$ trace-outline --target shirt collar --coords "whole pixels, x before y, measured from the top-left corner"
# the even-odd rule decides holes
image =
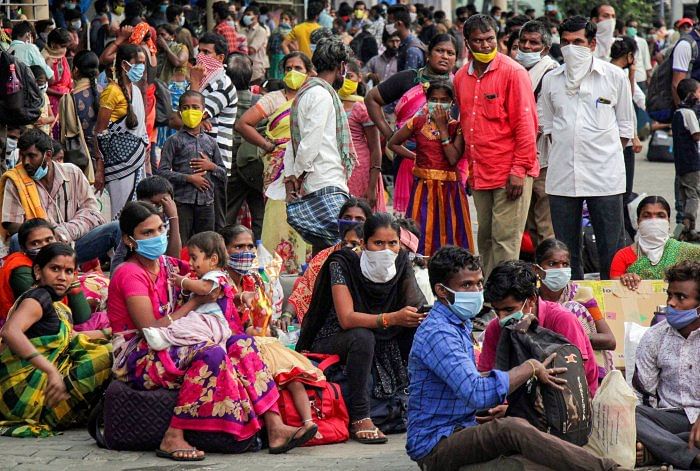
[[[52,161],[51,164],[53,165],[54,169],[54,181],[68,182],[70,181],[59,162],[56,162]]]
[[[450,323],[454,325],[461,326],[470,331],[471,331],[472,325],[471,320],[463,321],[453,313],[451,309],[447,306],[441,302],[436,300],[429,316],[433,316],[435,314],[442,317]]]
[[[488,72],[498,70],[500,63],[503,59],[501,53],[497,53],[496,57],[488,64],[484,74],[485,76]],[[475,75],[474,64],[473,66],[474,59],[469,61],[467,71],[469,75]]]

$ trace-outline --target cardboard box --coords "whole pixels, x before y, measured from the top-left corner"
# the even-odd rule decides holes
[[[657,306],[666,304],[667,297],[666,290],[666,283],[661,280],[643,280],[636,291],[632,291],[623,286],[619,280],[612,280],[608,281],[576,281],[581,286],[586,286],[592,289],[599,306],[614,334],[617,342],[617,347],[613,355],[616,368],[625,368],[624,353],[625,322],[634,322],[644,326],[649,326]]]

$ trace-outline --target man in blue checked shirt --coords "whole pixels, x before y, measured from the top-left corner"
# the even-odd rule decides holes
[[[409,389],[407,453],[424,470],[456,470],[464,465],[482,463],[504,456],[519,455],[524,459],[554,469],[589,470],[611,470],[619,467],[613,460],[598,457],[577,446],[541,432],[521,418],[498,418],[507,395],[532,378],[556,389],[565,380],[555,377],[566,368],[547,368],[554,354],[541,363],[531,359],[507,372],[494,370],[483,376],[476,369],[472,344],[472,318],[480,312],[483,304],[483,276],[480,260],[463,248],[448,246],[437,251],[429,262],[429,279],[437,301],[416,332],[408,364],[410,382]],[[488,409],[487,414],[477,421],[476,412]]]

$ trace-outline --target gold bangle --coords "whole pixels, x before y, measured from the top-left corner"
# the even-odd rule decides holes
[[[536,368],[532,360],[530,359],[531,360],[527,360],[527,362],[532,368],[532,376],[529,378],[532,379],[536,378]]]
[[[171,315],[169,314],[166,315],[166,316],[169,320],[171,325],[174,321]]]
[[[377,316],[376,323],[376,327],[379,329],[381,329],[383,324],[382,317],[383,317],[383,313],[381,313]]]

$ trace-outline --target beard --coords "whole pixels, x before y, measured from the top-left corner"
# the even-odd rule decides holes
[[[342,77],[336,77],[333,83],[332,84],[333,89],[337,91],[343,86],[344,78]]]

